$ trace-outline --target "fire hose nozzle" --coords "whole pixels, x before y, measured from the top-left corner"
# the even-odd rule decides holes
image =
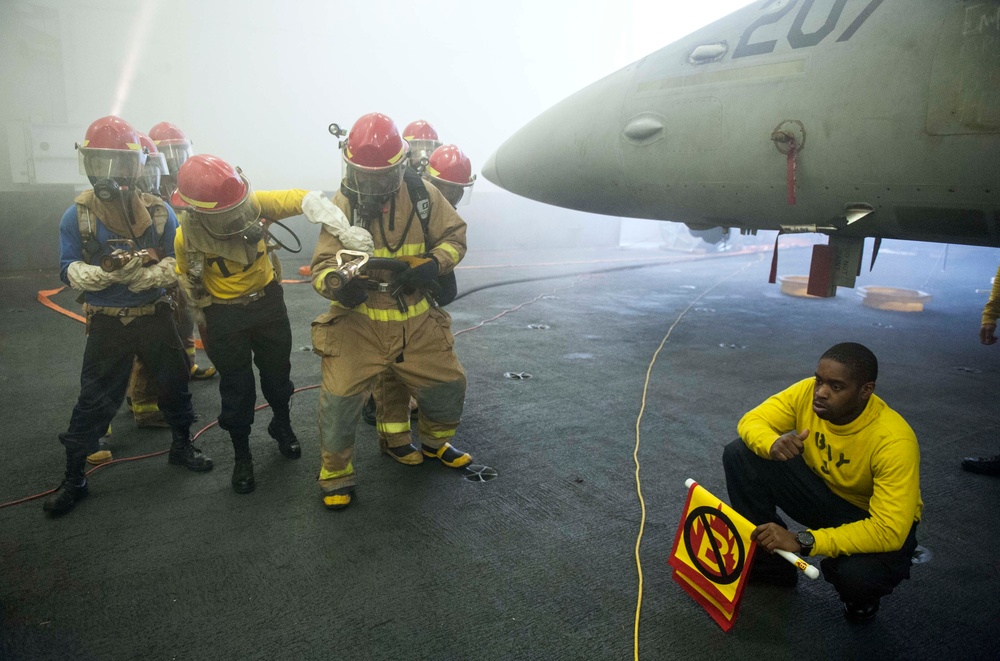
[[[136,250],[133,241],[126,239],[113,239],[108,241],[109,244],[121,244],[126,247],[120,248],[107,255],[103,255],[100,259],[100,267],[106,272],[113,272],[122,268],[131,261],[134,257],[141,257],[144,266],[146,265],[159,262],[162,258],[156,249],[146,249]]]
[[[327,277],[327,285],[334,290],[339,290],[356,277],[357,277],[361,269],[369,261],[369,255],[365,252],[346,250],[341,250],[336,253],[337,269],[329,273]],[[345,256],[355,258],[345,262]]]

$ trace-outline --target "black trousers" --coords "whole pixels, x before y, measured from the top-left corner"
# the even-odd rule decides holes
[[[786,462],[768,460],[758,456],[739,438],[724,447],[723,462],[731,506],[755,525],[771,522],[787,527],[775,509],[779,507],[793,519],[811,529],[830,528],[867,518],[870,514],[838,496],[807,466],[801,456]],[[904,579],[909,578],[912,554],[916,546],[916,524],[914,522],[902,547],[896,551],[847,555],[824,559],[821,564],[825,580],[834,585],[844,602],[870,601],[889,594]],[[763,555],[754,562],[766,561]]]
[[[78,401],[73,410],[68,430],[59,437],[65,447],[67,456],[67,478],[75,479],[83,476],[86,456],[99,450],[99,440],[104,434],[124,399],[134,359],[137,355],[155,377],[158,389],[158,405],[172,429],[188,432],[194,417],[188,385],[189,375],[184,349],[176,328],[171,307],[161,302],[153,315],[138,317],[123,325],[119,318],[98,314],[91,317],[81,373],[81,387]]]
[[[260,375],[261,391],[272,409],[276,418],[287,418],[290,398],[294,388],[290,378],[291,331],[281,285],[275,280],[266,286],[264,296],[246,305],[226,305],[214,304],[205,308],[207,338],[206,352],[220,375],[221,411],[218,418],[219,426],[235,437],[248,437],[253,423],[257,389],[252,366],[256,365]]]

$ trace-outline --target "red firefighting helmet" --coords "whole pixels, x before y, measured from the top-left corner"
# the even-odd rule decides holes
[[[186,207],[202,224],[209,233],[222,240],[240,235],[259,220],[260,210],[249,182],[241,171],[217,156],[205,154],[193,156],[184,163],[177,174],[178,188],[170,203],[176,208]]]
[[[159,195],[160,177],[169,173],[164,155],[158,151],[156,146],[147,134],[138,133],[140,143],[147,151],[147,158],[140,176],[136,182],[137,187],[144,192]]]
[[[83,143],[77,143],[80,172],[88,176],[92,182],[99,179],[119,179],[133,183],[140,175],[147,156],[141,145],[137,131],[126,121],[116,116],[107,116],[94,121],[87,130]]]
[[[422,140],[428,140],[439,141],[439,136],[435,129],[425,120],[417,120],[407,125],[403,132],[403,138],[409,142],[415,139]]]
[[[176,174],[181,166],[192,154],[192,143],[186,136],[183,131],[173,124],[168,122],[160,122],[150,129],[149,136],[157,146],[160,152],[164,154],[170,173]]]
[[[401,185],[406,164],[407,144],[402,138],[392,119],[380,113],[370,113],[361,117],[353,126],[344,145],[344,185],[350,190],[362,196],[386,196],[395,192]]]
[[[418,171],[422,171],[433,151],[442,145],[437,132],[427,121],[421,119],[414,121],[407,125],[403,132],[403,138],[410,144],[410,167]]]
[[[432,182],[444,195],[454,207],[464,198],[467,202],[469,196],[464,193],[474,185],[476,177],[472,173],[471,161],[460,148],[453,144],[438,147],[431,155],[424,171],[423,176]]]

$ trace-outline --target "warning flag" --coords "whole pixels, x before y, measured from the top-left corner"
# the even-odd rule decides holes
[[[755,526],[719,499],[693,481],[689,481],[690,485],[683,513],[668,564],[673,568],[673,577],[688,594],[700,603],[725,632],[733,626],[739,608],[739,604],[753,558],[756,544],[749,537]]]

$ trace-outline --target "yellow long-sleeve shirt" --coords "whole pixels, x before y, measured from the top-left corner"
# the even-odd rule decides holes
[[[811,434],[804,444],[803,457],[808,467],[825,482],[835,494],[869,513],[870,518],[832,528],[812,530],[815,538],[814,554],[831,556],[892,551],[900,549],[914,522],[920,520],[922,505],[919,487],[919,449],[915,435],[905,420],[876,395],[872,395],[861,415],[847,425],[835,425],[818,417],[812,409],[815,378],[809,377],[771,397],[744,415],[738,425],[739,434],[749,448],[763,458],[770,459],[769,450],[778,437],[789,431],[809,429]]]
[[[202,277],[202,283],[209,294],[218,299],[233,299],[260,290],[274,279],[275,273],[271,261],[267,255],[264,241],[260,240],[256,258],[249,266],[228,260],[218,255],[206,254],[205,265]],[[308,191],[300,189],[290,189],[275,191],[254,191],[253,193],[261,209],[261,216],[269,220],[279,220],[302,213],[302,200]],[[176,272],[184,275],[188,274],[187,252],[185,248],[182,229],[178,228],[175,236]]]

